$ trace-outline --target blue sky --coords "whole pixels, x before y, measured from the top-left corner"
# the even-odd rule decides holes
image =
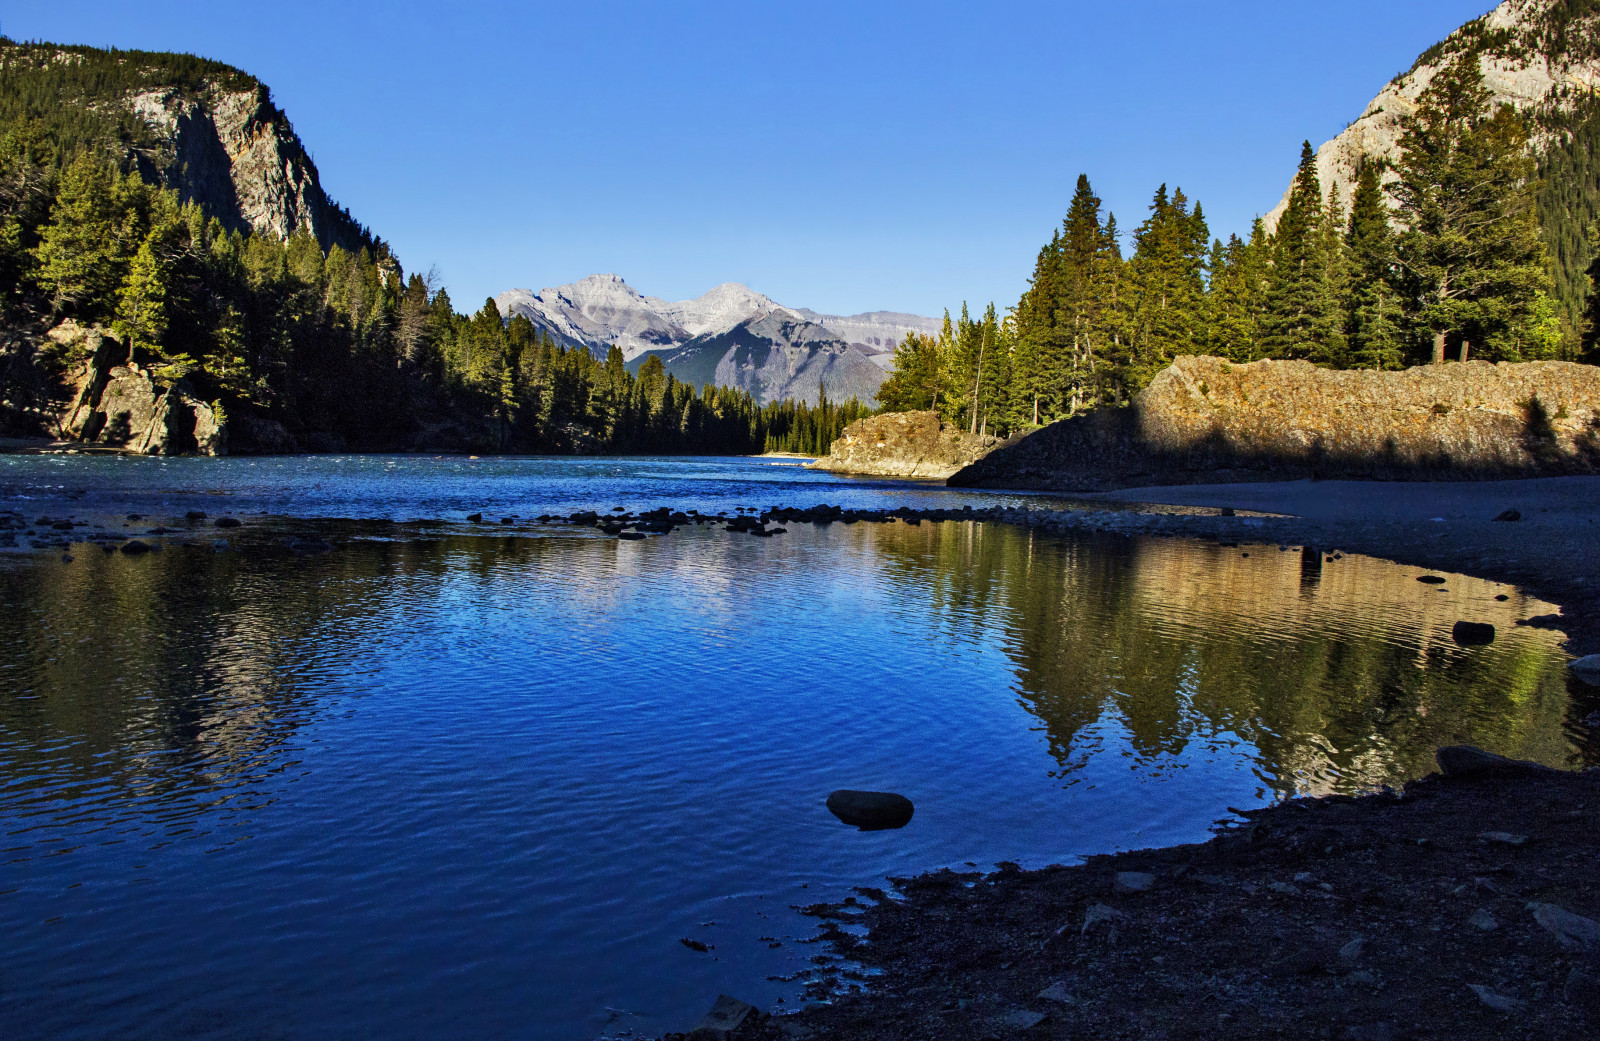
[[[1244,233],[1288,185],[1302,141],[1331,138],[1426,47],[1492,6],[1491,0],[1351,0],[1248,2],[751,2],[384,3],[76,0],[0,0],[0,29],[13,38],[196,53],[235,64],[267,81],[316,159],[328,192],[392,244],[410,270],[436,265],[460,310],[513,285],[540,289],[599,271],[616,271],[642,292],[678,300],[725,281],[741,281],[784,303],[840,314],[881,308],[935,314],[962,301],[1014,303],[1082,171],[1130,231],[1163,181],[1202,201],[1215,234]]]

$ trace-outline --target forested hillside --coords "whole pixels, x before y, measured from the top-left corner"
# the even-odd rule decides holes
[[[1001,317],[993,305],[975,321],[966,310],[937,337],[907,336],[878,398],[890,410],[934,408],[968,430],[1006,433],[1038,426],[1095,406],[1123,404],[1177,355],[1208,354],[1231,360],[1302,359],[1327,367],[1393,369],[1450,359],[1595,361],[1593,274],[1600,196],[1600,105],[1588,102],[1560,111],[1523,112],[1493,102],[1484,84],[1477,51],[1454,50],[1401,123],[1395,160],[1362,163],[1350,199],[1319,182],[1317,157],[1307,142],[1288,201],[1272,234],[1259,219],[1248,237],[1213,238],[1199,203],[1162,185],[1130,239],[1131,253],[1086,177],[1080,177],[1063,223],[1039,253],[1028,291]]]
[[[389,247],[322,196],[313,165],[262,84],[235,69],[195,57],[0,41],[0,421],[9,435],[52,433],[70,395],[95,379],[87,340],[45,335],[46,329],[102,328],[117,345],[114,361],[161,393],[174,387],[232,420],[234,450],[273,448],[635,452],[822,451],[863,406],[756,404],[747,393],[715,388],[695,391],[654,366],[629,375],[618,353],[606,361],[541,340],[526,319],[504,322],[492,299],[468,316],[456,312],[447,293],[425,276],[406,273]],[[261,190],[260,179],[285,176],[288,182]]]

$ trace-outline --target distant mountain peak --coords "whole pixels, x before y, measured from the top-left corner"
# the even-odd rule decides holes
[[[815,399],[826,384],[830,396],[872,398],[891,364],[893,347],[908,331],[936,335],[941,322],[929,317],[882,311],[850,316],[823,315],[811,310],[785,306],[739,282],[724,282],[689,300],[673,301],[642,295],[617,274],[596,273],[559,287],[508,290],[495,298],[503,316],[526,316],[540,331],[568,347],[583,347],[602,358],[616,344],[630,364],[653,352],[680,378],[702,386],[709,382],[743,387],[764,401],[787,395]],[[781,348],[785,361],[768,360],[774,348]]]

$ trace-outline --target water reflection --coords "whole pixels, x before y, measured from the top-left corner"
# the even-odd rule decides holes
[[[1590,728],[1568,726],[1573,710],[1553,634],[1516,626],[1517,619],[1552,609],[1501,584],[1455,575],[1445,588],[1417,583],[1418,570],[1360,556],[1329,556],[1315,547],[1221,546],[1186,541],[1089,535],[1065,539],[976,524],[898,530],[882,541],[909,596],[926,589],[933,618],[953,642],[988,624],[1004,626],[1022,701],[1044,723],[1061,778],[1071,784],[1087,760],[1103,748],[1107,723],[1125,738],[1134,763],[1146,771],[1173,768],[1191,742],[1244,741],[1255,748],[1259,775],[1280,794],[1367,790],[1429,773],[1435,747],[1468,743],[1562,767],[1596,762],[1592,742],[1571,739]],[[1452,624],[1461,619],[1495,624],[1499,638],[1489,647],[1461,648],[1450,638]]]
[[[0,562],[0,932],[0,1037],[485,1036],[594,1037],[609,1007],[649,1011],[646,1032],[680,1029],[720,990],[771,1003],[814,949],[787,941],[810,930],[781,909],[892,874],[969,861],[1059,862],[1087,853],[1199,839],[1224,808],[1284,792],[1362,789],[1426,772],[1434,745],[1459,741],[1560,765],[1598,761],[1567,690],[1557,634],[1513,623],[1551,609],[1500,586],[1453,576],[1442,590],[1415,582],[1416,571],[1362,558],[1107,535],[1061,538],[969,523],[805,526],[768,540],[694,528],[638,543],[556,528],[533,537],[441,533],[438,525],[288,522],[341,544],[331,555],[296,556],[273,528],[241,528],[232,553],[175,544],[140,558],[80,546],[71,565],[46,556]],[[826,811],[825,794],[844,788],[908,793],[917,811],[903,830],[857,833]],[[1496,624],[1492,646],[1461,649],[1448,633],[1459,618]],[[712,942],[718,962],[685,949],[685,935]]]

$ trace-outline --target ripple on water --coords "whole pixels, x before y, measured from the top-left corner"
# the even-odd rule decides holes
[[[1308,568],[1299,554],[1157,539],[1049,538],[1010,528],[957,524],[793,526],[781,539],[745,539],[697,528],[642,542],[549,536],[389,542],[320,525],[344,545],[332,555],[169,553],[160,561],[88,554],[69,568],[27,562],[0,571],[1,673],[0,725],[0,914],[4,1036],[593,1037],[609,1007],[645,1012],[640,1030],[679,1029],[721,990],[768,1002],[793,989],[765,978],[802,969],[812,949],[755,940],[810,934],[787,909],[895,874],[966,861],[1048,863],[1092,852],[1194,840],[1226,809],[1292,792],[1360,790],[1424,773],[1436,743],[1464,740],[1546,763],[1574,762],[1558,635],[1513,625],[1517,616],[1549,609],[1506,588],[1453,575],[1443,595],[1415,583],[1415,571],[1355,556]],[[858,833],[838,825],[821,800],[840,786],[905,791],[918,810],[903,832]],[[1448,634],[1460,616],[1497,625],[1493,646],[1460,649]],[[514,466],[480,471],[456,462],[461,474],[515,483]],[[616,480],[614,463],[593,462],[574,481]],[[698,956],[676,942],[687,935],[715,946]]]

